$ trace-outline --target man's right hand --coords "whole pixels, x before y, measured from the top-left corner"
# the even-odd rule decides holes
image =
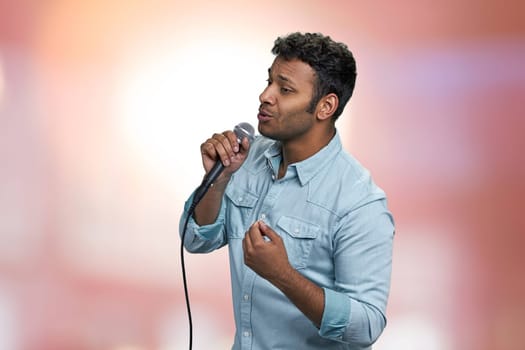
[[[203,166],[207,174],[219,159],[221,161],[225,168],[217,180],[217,182],[222,182],[222,180],[230,178],[232,173],[239,169],[246,158],[250,146],[248,138],[245,137],[241,142],[241,144],[238,143],[236,134],[233,131],[229,130],[219,134],[217,133],[200,145],[201,150]]]

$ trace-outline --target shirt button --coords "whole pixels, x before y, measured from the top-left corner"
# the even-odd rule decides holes
[[[266,217],[266,216],[264,213],[260,215],[261,220],[262,219],[265,219]]]
[[[243,297],[244,300],[247,301],[249,300],[249,295],[247,294],[246,293]]]
[[[244,201],[243,200],[243,197],[239,197],[238,200],[240,202]]]
[[[249,337],[250,336],[250,332],[248,331],[244,331],[243,334],[244,337]]]

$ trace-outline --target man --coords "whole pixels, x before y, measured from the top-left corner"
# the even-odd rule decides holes
[[[261,135],[250,144],[246,138],[239,144],[233,131],[215,134],[200,146],[204,169],[208,173],[218,159],[226,167],[196,207],[190,219],[184,244],[189,252],[205,253],[228,244],[236,331],[233,349],[370,349],[386,325],[385,311],[389,292],[394,229],[392,216],[387,208],[385,193],[373,183],[368,171],[342,149],[340,137],[335,125],[354,89],[356,74],[354,57],[345,45],[319,33],[295,33],[277,39],[272,50],[276,57],[269,71],[268,84],[259,97],[258,130]],[[192,201],[190,197],[181,220],[181,232]]]

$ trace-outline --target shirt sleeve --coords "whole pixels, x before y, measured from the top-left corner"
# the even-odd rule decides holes
[[[227,243],[225,231],[225,209],[224,204],[222,201],[218,216],[215,222],[211,224],[200,226],[196,223],[192,216],[188,217],[190,207],[193,201],[194,192],[185,203],[183,212],[179,222],[179,233],[182,240],[185,228],[187,230],[184,237],[184,246],[189,252],[196,253],[206,253],[217,249],[223,246]],[[187,228],[185,225],[188,218]]]
[[[325,300],[325,306],[319,334],[323,337],[342,342],[367,347],[374,343],[381,333],[386,325],[386,307],[390,286],[394,226],[393,219],[386,206],[386,199],[371,202],[351,212],[342,219],[334,238],[334,249],[335,283],[333,288],[324,288]]]

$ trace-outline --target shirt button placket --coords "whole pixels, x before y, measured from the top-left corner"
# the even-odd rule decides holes
[[[243,282],[243,287],[241,297],[241,303],[240,307],[241,311],[241,320],[240,324],[241,338],[241,349],[251,349],[252,345],[251,318],[251,311],[252,307],[251,302],[251,292],[256,275],[253,271],[249,271],[245,277],[245,279]]]

